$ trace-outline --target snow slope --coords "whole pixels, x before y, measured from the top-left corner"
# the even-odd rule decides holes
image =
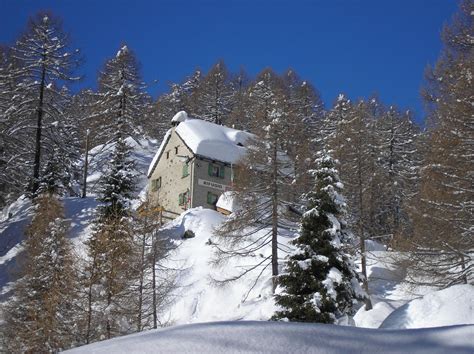
[[[152,158],[159,146],[157,140],[143,139],[136,141],[130,137],[125,139],[126,143],[131,149],[130,157],[135,163],[135,167],[137,178],[137,194],[142,194],[147,182],[147,177],[146,172],[151,162]],[[93,196],[97,191],[97,183],[102,175],[104,173],[115,145],[114,143],[109,143],[111,144],[100,145],[90,150],[90,160],[89,175],[87,179],[88,183],[88,190]]]
[[[23,249],[21,243],[25,230],[31,219],[34,211],[34,207],[30,201],[25,196],[21,196],[20,198],[2,211],[0,218],[0,301],[4,300],[9,295],[10,287],[10,283],[16,279],[15,275],[18,271],[17,256]]]
[[[261,268],[238,280],[224,286],[215,284],[214,279],[223,279],[239,272],[246,266],[257,263],[271,253],[270,246],[244,259],[232,260],[224,265],[217,267],[210,264],[214,257],[214,244],[220,241],[214,236],[214,230],[226,217],[215,211],[201,208],[195,208],[187,211],[165,227],[161,234],[177,247],[171,258],[165,266],[180,270],[178,276],[178,282],[179,286],[174,293],[174,304],[162,315],[163,321],[173,324],[183,324],[212,321],[235,320],[268,320],[275,311],[272,295],[271,274],[269,267],[264,271],[260,280],[256,281],[257,275]],[[192,230],[196,237],[189,239],[182,239],[185,230]],[[283,242],[290,240],[294,235],[289,234],[283,236]]]
[[[386,329],[421,328],[444,326],[459,324],[474,324],[474,286],[466,284],[462,285],[456,285],[443,290],[430,293],[418,299],[414,299],[391,313],[383,322],[380,327]],[[474,343],[474,333],[472,333],[472,339]]]
[[[10,295],[11,283],[16,280],[18,272],[17,262],[21,256],[22,244],[26,228],[30,222],[34,211],[34,207],[29,199],[23,196],[0,212],[0,301],[4,300]],[[97,204],[95,197],[97,182],[102,174],[113,150],[113,144],[101,145],[91,149],[90,172],[88,179],[88,198],[64,197],[65,216],[70,222],[70,236],[75,246],[75,250],[79,255],[84,252],[83,241],[90,237],[91,223],[94,217]],[[135,161],[138,179],[137,196],[143,195],[147,180],[145,172],[158,145],[156,141],[143,139],[137,142],[130,138],[125,139],[131,148],[131,158]]]
[[[242,322],[223,322],[188,325],[159,330],[154,330],[101,342],[74,349],[67,353],[229,353],[316,353],[333,354],[362,353],[366,354],[375,353],[418,353],[441,354],[470,353],[474,352],[472,337],[474,326],[459,326],[429,329],[405,330],[375,330],[331,325],[273,322]]]
[[[398,267],[396,260],[397,254],[393,252],[383,251],[383,248],[372,241],[372,243],[368,245],[370,250],[367,255],[367,268],[369,283],[369,290],[373,306],[372,310],[366,312],[365,307],[360,308],[354,318],[356,327],[378,328],[389,314],[409,301],[437,290],[435,288],[427,287],[416,287],[412,285],[408,285],[404,280],[406,275],[403,270]],[[462,324],[461,321],[456,324]]]

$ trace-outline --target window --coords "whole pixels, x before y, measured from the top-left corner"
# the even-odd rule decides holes
[[[225,167],[211,163],[209,163],[208,168],[208,172],[209,176],[224,178],[225,176]]]
[[[189,201],[189,191],[185,191],[187,192],[181,193],[179,195],[179,203],[180,207],[182,205],[187,206],[187,205]]]
[[[166,159],[169,159],[169,155],[170,153],[168,150],[166,153]]]
[[[207,203],[215,206],[218,200],[219,196],[211,192],[208,192],[207,195]]]
[[[161,187],[161,177],[156,178],[158,179],[153,179],[151,182],[152,191],[154,192],[158,191]]]
[[[189,174],[189,166],[186,162],[183,166],[182,171],[182,176],[183,178],[188,176]]]
[[[175,153],[177,156],[178,152],[178,148],[180,147],[176,146],[175,149]]]

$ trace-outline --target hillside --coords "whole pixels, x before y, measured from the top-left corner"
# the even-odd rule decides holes
[[[269,254],[271,250],[267,248],[244,259],[231,261],[218,267],[211,265],[214,255],[214,245],[220,241],[214,234],[215,229],[226,217],[215,211],[201,208],[189,209],[176,219],[166,224],[159,233],[173,249],[163,266],[172,270],[177,286],[160,314],[160,322],[167,326],[219,321],[267,321],[276,310],[271,291],[271,274],[269,269],[264,270],[258,280],[255,272],[224,286],[217,284],[215,280],[224,279]],[[301,352],[317,344],[330,352],[343,352],[337,348],[331,351],[336,337],[344,338],[357,351],[390,352],[392,342],[400,343],[397,352],[404,348],[408,351],[444,352],[457,346],[460,352],[468,352],[464,334],[473,330],[473,326],[409,332],[398,331],[382,332],[329,326],[242,322],[225,322],[173,328],[160,331],[152,331],[96,345],[86,350],[109,351],[145,351],[156,346],[170,345],[170,350],[180,351],[184,348],[200,348],[218,351],[224,346],[228,346],[242,336],[252,341],[253,348],[275,348],[275,352],[285,352],[289,342],[297,342]],[[437,326],[474,323],[472,312],[472,286],[468,285],[439,294],[430,288],[410,288],[403,282],[404,274],[391,262],[393,254],[372,241],[369,245],[369,282],[374,309],[366,312],[362,307],[356,315],[352,324],[358,327],[379,328],[406,328],[433,327],[426,321],[411,321],[424,316]],[[23,197],[3,211],[0,223],[0,284],[2,301],[9,295],[10,286],[15,277],[16,264],[21,254],[21,243],[23,231],[31,218],[34,209],[29,200]],[[64,198],[66,216],[71,222],[71,236],[77,255],[83,255],[83,241],[88,238],[97,203],[94,195],[96,182],[100,177],[111,148],[102,146],[96,148],[92,173],[89,178],[91,194],[86,198]],[[140,173],[135,206],[143,195],[146,184],[145,173],[158,145],[154,142],[144,141],[139,144],[130,142],[133,148],[133,157]],[[296,234],[282,233],[282,241],[287,244]],[[193,230],[195,237],[183,240],[185,230]],[[269,330],[274,334],[266,342],[258,342]],[[440,299],[442,299],[443,312],[452,316],[438,315]],[[455,303],[447,301],[454,293],[459,295]],[[174,336],[187,339],[170,344]],[[367,339],[363,342],[355,341],[361,336]],[[215,338],[211,342],[202,338]]]
[[[21,243],[24,237],[24,232],[33,215],[34,209],[30,200],[23,196],[9,206],[0,211],[0,300],[4,300],[9,294],[11,282],[15,280],[18,269],[18,262],[21,257],[22,247]],[[63,198],[66,219],[70,221],[70,237],[75,247],[75,252],[80,256],[83,252],[82,242],[88,238],[90,231],[90,226],[95,214],[95,209],[98,204],[95,200],[98,180],[102,174],[115,144],[95,146],[90,152],[90,173],[87,179],[88,183],[88,196],[84,198],[72,197]],[[143,194],[147,179],[145,173],[158,146],[156,141],[144,139],[137,142],[127,137],[126,142],[132,148],[131,157],[135,163],[137,179],[136,198],[135,206],[139,204],[140,196]],[[79,186],[75,187],[79,191]]]

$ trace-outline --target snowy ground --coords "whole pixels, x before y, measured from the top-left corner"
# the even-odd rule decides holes
[[[415,299],[400,307],[389,315],[382,323],[380,328],[389,329],[418,328],[423,328],[462,324],[474,324],[474,286],[464,284],[462,285],[456,285],[446,289],[429,293],[423,297]],[[472,339],[474,343],[474,332]]]
[[[474,326],[460,326],[429,329],[403,330],[378,330],[330,325],[268,322],[241,322],[219,322],[179,326],[167,329],[150,331],[97,343],[68,351],[72,353],[235,353],[316,353],[333,354],[362,353],[366,354],[377,353],[421,353],[438,354],[472,353],[474,349],[473,339]]]
[[[174,303],[162,315],[162,322],[171,325],[218,321],[241,320],[268,320],[276,310],[272,295],[271,276],[269,268],[264,271],[247,298],[247,294],[254,284],[258,271],[250,274],[242,279],[222,287],[217,286],[213,279],[221,279],[241,270],[243,266],[254,264],[271,252],[269,247],[245,259],[235,260],[217,268],[211,264],[214,254],[213,243],[220,242],[213,234],[215,229],[226,217],[212,210],[197,208],[187,211],[171,223],[167,224],[163,232],[177,248],[167,266],[176,269],[182,269],[178,276],[178,287],[173,295]],[[390,324],[385,324],[385,328],[416,328],[462,324],[474,324],[473,304],[474,298],[474,287],[470,285],[459,286],[439,292],[430,287],[412,287],[403,282],[405,275],[394,263],[394,253],[385,251],[379,245],[372,243],[370,247],[368,270],[371,298],[375,308],[367,312],[362,306],[354,318],[356,327],[379,328],[391,313],[400,308],[399,313]],[[182,239],[185,230],[192,230],[196,237],[189,239]],[[288,242],[294,235],[288,234],[284,239],[284,243]],[[449,303],[448,298],[457,299]]]
[[[453,325],[457,324],[474,323],[473,303],[474,299],[474,286],[466,285],[446,291],[438,293],[436,288],[427,286],[414,286],[404,282],[405,275],[403,271],[397,267],[395,260],[397,255],[392,252],[383,251],[377,245],[373,245],[368,254],[368,267],[369,287],[373,309],[367,312],[363,306],[354,317],[356,327],[379,328],[388,316],[397,309],[411,309],[410,316],[398,316],[398,324],[393,323],[385,328],[417,328]],[[418,308],[424,307],[422,311],[413,310],[418,302]],[[414,320],[415,317],[429,319],[424,321]],[[445,300],[450,297],[458,299],[452,302]],[[451,316],[441,314],[441,309],[447,313],[451,313]],[[462,317],[461,312],[468,315]]]
[[[225,266],[215,267],[211,263],[214,257],[214,249],[213,244],[219,242],[214,235],[214,230],[226,217],[213,210],[197,208],[187,211],[178,218],[166,226],[163,234],[170,238],[177,248],[167,265],[168,267],[182,269],[178,277],[179,286],[174,293],[174,303],[163,315],[163,321],[172,324],[181,324],[214,321],[233,320],[268,320],[275,311],[272,295],[271,274],[270,266],[263,272],[260,280],[256,281],[260,268],[242,279],[223,286],[216,285],[215,279],[224,279],[241,271],[244,266],[255,264],[271,253],[270,246],[244,259],[230,261]],[[195,237],[190,239],[182,239],[185,230],[191,230],[195,233]],[[289,234],[284,237],[283,243],[291,239],[294,235]]]

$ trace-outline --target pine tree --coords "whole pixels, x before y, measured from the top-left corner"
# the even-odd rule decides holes
[[[474,197],[473,182],[474,178],[473,151],[474,123],[474,108],[473,104],[474,88],[472,81],[474,70],[474,44],[472,40],[474,31],[474,1],[466,0],[460,3],[460,9],[453,19],[452,23],[443,30],[443,37],[444,48],[434,68],[428,68],[425,92],[425,97],[428,107],[428,151],[422,167],[419,198],[412,204],[413,232],[410,244],[413,256],[410,260],[409,274],[415,282],[428,283],[442,288],[461,283],[473,283],[473,262],[472,251],[474,247],[473,231],[474,227]]]
[[[343,197],[339,194],[342,189],[342,184],[339,179],[334,161],[328,155],[322,154],[316,161],[315,180],[314,190],[307,195],[308,205],[307,210],[303,215],[300,235],[292,242],[297,249],[289,258],[287,266],[287,272],[279,276],[279,285],[281,292],[275,296],[277,304],[281,306],[282,310],[275,313],[274,319],[287,319],[291,321],[333,323],[340,317],[353,314],[356,300],[361,298],[362,291],[359,286],[357,274],[353,263],[344,246],[349,242],[352,236],[344,219],[346,205]]]
[[[411,119],[409,111],[401,113],[392,105],[376,122],[374,128],[376,129],[378,154],[377,159],[383,171],[383,176],[380,182],[383,186],[381,193],[377,193],[378,198],[384,197],[385,202],[379,216],[385,227],[385,234],[391,237],[401,228],[410,228],[410,221],[406,212],[406,206],[417,194],[419,179],[419,170],[421,163],[421,157],[417,147],[420,133],[418,128]]]
[[[231,108],[232,96],[233,92],[231,87],[230,76],[228,71],[223,61],[219,61],[212,67],[200,83],[197,89],[194,93],[194,99],[196,103],[196,109],[194,113],[197,117],[221,125],[225,123],[228,118]]]
[[[341,93],[338,96],[331,109],[325,116],[321,129],[321,137],[322,145],[332,151],[333,157],[340,162],[343,155],[341,148],[340,147],[344,145],[344,124],[349,121],[353,110],[353,106],[352,101],[348,99],[345,95]],[[344,169],[342,165],[340,169]]]
[[[115,57],[108,60],[105,64],[99,76],[98,83],[99,88],[97,94],[96,102],[94,105],[94,114],[99,121],[99,126],[97,139],[106,142],[114,141],[120,137],[124,138],[130,136],[137,140],[143,135],[142,127],[143,119],[150,103],[150,98],[145,90],[145,85],[142,81],[138,61],[133,52],[124,44],[118,51]]]
[[[294,118],[304,123],[302,129],[307,137],[311,139],[310,144],[313,148],[315,142],[314,140],[318,135],[324,116],[324,105],[319,93],[313,85],[307,81],[301,79],[295,71],[289,68],[282,77],[287,93],[287,102],[290,107],[290,111]]]
[[[249,78],[247,74],[243,68],[241,68],[239,73],[231,80],[232,96],[232,100],[231,105],[232,109],[227,120],[226,125],[234,128],[235,129],[249,131],[250,128],[249,123],[251,118],[247,109],[249,99],[248,94]]]
[[[99,183],[100,187],[98,202],[104,203],[100,206],[101,215],[107,217],[111,216],[116,217],[123,217],[128,216],[128,212],[135,187],[134,176],[135,178],[135,164],[130,158],[130,148],[122,138],[118,138],[115,144],[113,153],[106,172],[102,177]]]
[[[106,172],[100,180],[100,190],[98,200],[102,203],[99,208],[91,238],[86,243],[88,254],[88,262],[83,279],[83,284],[86,291],[85,295],[84,334],[86,343],[102,338],[110,338],[119,334],[131,332],[132,312],[129,301],[130,291],[130,281],[133,277],[133,269],[129,266],[133,258],[133,250],[130,217],[130,203],[134,189],[133,161],[129,160],[129,148],[122,138],[118,138],[113,155]]]
[[[42,173],[38,189],[38,193],[45,193],[52,194],[60,196],[65,194],[66,191],[71,189],[71,177],[62,167],[61,159],[58,150],[54,150],[51,157],[47,162]]]
[[[79,64],[78,51],[69,51],[68,37],[63,31],[59,20],[47,14],[38,14],[35,18],[30,19],[27,31],[16,43],[12,49],[13,57],[19,63],[14,74],[18,83],[15,88],[15,100],[11,102],[14,109],[13,115],[21,121],[21,125],[16,130],[17,134],[22,135],[25,143],[22,150],[26,153],[33,155],[32,160],[33,170],[30,189],[33,195],[38,191],[42,157],[45,141],[55,141],[56,127],[61,127],[64,120],[63,114],[65,102],[69,100],[68,91],[62,88],[66,83],[79,79],[72,75]],[[33,116],[36,120],[34,136],[30,136],[30,128],[33,124],[29,121]],[[32,146],[26,144],[32,140],[35,142]],[[62,148],[68,144],[61,144]]]
[[[169,256],[172,249],[167,243],[161,232],[160,218],[154,207],[150,204],[148,200],[145,200],[133,215],[133,243],[134,255],[133,260],[130,265],[134,270],[134,276],[131,287],[130,300],[133,309],[134,327],[135,331],[142,331],[151,328],[157,328],[160,323],[158,317],[161,310],[169,303],[171,291],[176,289],[176,283],[175,270],[168,269],[162,265],[164,260]]]
[[[289,69],[282,77],[285,91],[287,109],[288,115],[285,121],[287,133],[284,148],[287,153],[294,163],[295,186],[297,197],[309,189],[310,179],[307,172],[311,167],[311,157],[317,149],[323,147],[317,144],[318,138],[318,129],[322,122],[323,114],[323,105],[318,93],[312,85],[305,81],[301,80],[294,70]]]
[[[67,235],[68,226],[64,218],[63,208],[59,200],[52,194],[41,194],[36,200],[36,213],[27,231],[27,236],[21,274],[22,278],[14,284],[14,297],[8,302],[5,310],[6,348],[8,352],[55,352],[75,346],[77,332],[75,324],[77,291],[76,276],[73,265],[74,261]]]
[[[329,148],[334,151],[334,156],[341,164],[340,177],[346,187],[348,204],[350,209],[348,220],[352,228],[358,236],[359,242],[363,285],[365,292],[369,292],[367,272],[366,240],[370,239],[379,234],[372,217],[379,208],[374,197],[380,185],[376,179],[379,175],[376,156],[374,156],[374,137],[372,127],[375,119],[371,113],[370,104],[361,100],[355,106],[340,96],[333,113],[339,112],[340,116],[335,117],[336,126],[334,131],[327,142]],[[366,298],[366,309],[371,310],[370,298]]]
[[[19,150],[22,143],[15,133],[15,121],[12,115],[11,103],[14,96],[14,89],[16,85],[13,68],[14,64],[11,55],[11,49],[0,46],[0,208],[17,196],[25,189],[21,182],[24,182],[25,168],[23,161],[19,158],[15,159],[14,157]]]
[[[176,83],[171,83],[169,92],[160,96],[153,105],[152,104],[147,113],[147,117],[145,127],[148,134],[153,137],[163,137],[169,128],[169,123],[171,119],[177,112],[182,111],[188,112],[190,116],[196,116],[198,108],[196,101],[196,95],[194,94],[198,88],[202,79],[201,76],[201,72],[198,68],[192,75],[188,77],[180,84]]]
[[[283,92],[278,79],[271,70],[265,70],[252,86],[251,96],[255,118],[255,128],[258,138],[248,142],[247,156],[235,169],[235,196],[239,201],[241,208],[221,226],[218,232],[220,239],[217,256],[217,264],[233,257],[246,257],[250,256],[267,245],[271,245],[272,253],[259,262],[250,266],[239,274],[223,281],[235,280],[254,270],[259,269],[261,275],[265,269],[271,266],[273,279],[273,285],[275,289],[279,270],[278,265],[278,250],[283,247],[279,242],[279,235],[283,229],[289,229],[293,227],[288,207],[292,204],[294,195],[289,187],[293,178],[292,162],[282,149],[285,141],[285,108]],[[258,232],[268,227],[268,232]]]

